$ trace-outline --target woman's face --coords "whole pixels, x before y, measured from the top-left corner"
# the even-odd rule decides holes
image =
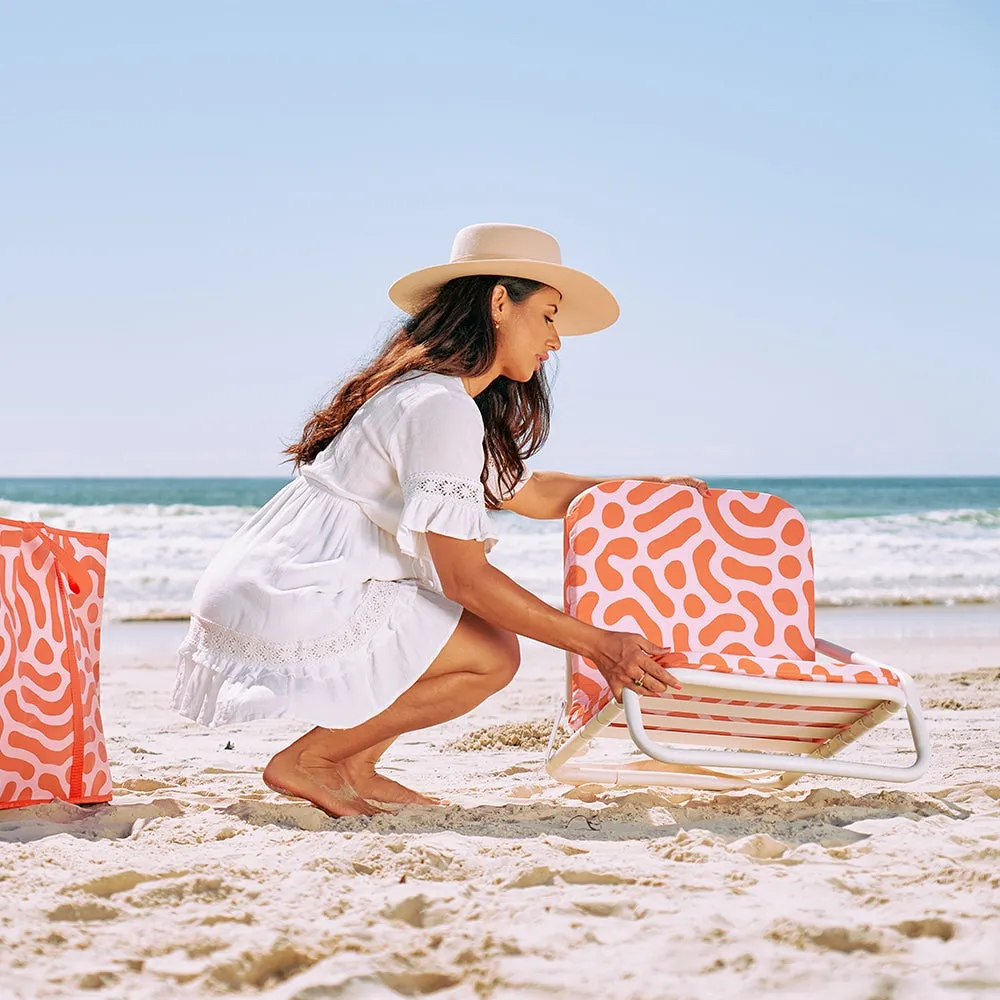
[[[560,349],[561,341],[557,332],[557,315],[561,293],[547,285],[518,303],[513,301],[503,286],[496,285],[492,300],[492,314],[497,333],[497,361],[502,375],[523,383],[530,380],[551,352]]]

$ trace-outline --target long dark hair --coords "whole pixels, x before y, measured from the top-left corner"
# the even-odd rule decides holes
[[[484,374],[496,360],[496,331],[491,318],[491,293],[497,284],[502,285],[516,304],[546,286],[534,280],[501,276],[471,276],[452,279],[442,287],[433,300],[394,332],[371,364],[349,378],[336,390],[331,403],[315,411],[306,423],[300,441],[285,449],[296,469],[311,462],[340,433],[364,402],[406,373],[421,370],[452,376],[470,377]],[[539,450],[549,434],[551,408],[549,388],[543,368],[538,370],[529,381],[523,383],[500,376],[474,398],[485,426],[483,481],[487,505],[496,510],[502,502],[487,483],[487,463],[494,466],[502,495],[509,493],[524,471],[524,461]]]

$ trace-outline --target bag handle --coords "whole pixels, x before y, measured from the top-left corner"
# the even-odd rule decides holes
[[[46,525],[42,522],[21,522],[22,528],[22,536],[27,540],[37,539],[47,551],[51,553],[66,576],[72,593],[79,594],[88,577],[87,572],[77,559],[54,541],[45,531]]]

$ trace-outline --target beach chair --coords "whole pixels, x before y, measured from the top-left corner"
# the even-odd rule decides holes
[[[918,779],[929,766],[930,749],[915,683],[906,673],[814,636],[813,560],[808,529],[800,513],[783,499],[763,493],[712,489],[706,498],[690,487],[618,479],[600,484],[574,498],[564,522],[565,612],[596,626],[637,633],[672,650],[670,671],[683,686],[656,697],[628,687],[620,704],[593,663],[576,654],[567,655],[567,694],[555,723],[546,756],[547,773],[561,782],[681,786],[712,789],[781,788],[807,774],[901,782]],[[836,759],[838,752],[901,709],[906,712],[915,758],[907,765],[890,765]],[[572,736],[553,753],[558,726],[566,709]]]

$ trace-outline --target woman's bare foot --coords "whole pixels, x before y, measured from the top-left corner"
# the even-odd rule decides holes
[[[379,773],[374,767],[388,743],[365,750],[353,756],[345,758],[341,763],[351,786],[366,800],[389,804],[406,804],[443,805],[447,803],[440,799],[420,793]]]
[[[305,799],[331,816],[338,817],[376,814],[383,811],[365,801],[353,787],[346,766],[307,751],[295,751],[289,748],[276,754],[266,766],[262,776],[265,784],[274,791],[294,797]]]
[[[357,774],[352,771],[348,771],[351,784],[364,799],[387,804],[393,803],[435,805],[443,805],[447,804],[444,800],[423,794],[384,776],[375,771],[371,771],[366,774]]]

